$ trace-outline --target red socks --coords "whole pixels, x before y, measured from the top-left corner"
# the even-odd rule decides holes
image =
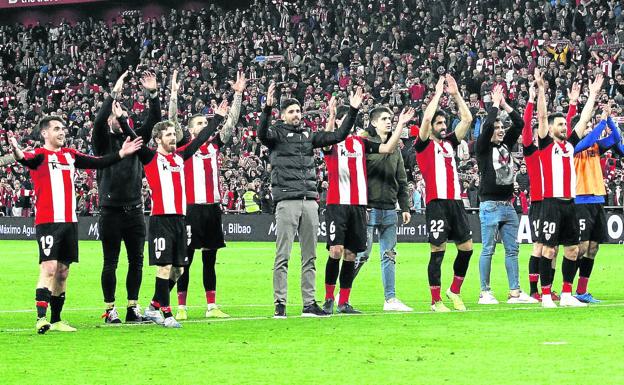
[[[341,288],[339,294],[340,296],[338,305],[342,305],[348,302],[350,294],[351,288]]]
[[[207,304],[215,304],[216,295],[216,291],[206,291],[205,294],[206,294],[206,298]]]
[[[177,293],[178,301],[178,305],[181,306],[186,306],[187,291],[182,291]]]
[[[325,300],[330,299],[335,299],[335,298],[334,294],[336,285],[333,285],[325,284],[325,288],[326,292],[325,296]],[[341,294],[342,296],[342,293]]]
[[[542,295],[551,295],[551,286],[549,285],[547,286],[543,286],[541,287],[542,291]]]
[[[585,294],[587,291],[587,287],[589,278],[587,277],[582,277],[580,276],[578,280],[576,293],[579,294]]]
[[[564,281],[562,287],[562,294],[565,293],[571,293],[572,291],[572,283]]]
[[[440,286],[430,286],[431,295],[432,299],[432,304],[441,301],[440,290]]]
[[[464,279],[464,277],[454,276],[453,279],[452,284],[450,288],[450,291],[455,294],[460,294],[461,287],[463,283]]]

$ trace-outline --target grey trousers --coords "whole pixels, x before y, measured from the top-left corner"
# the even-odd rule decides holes
[[[278,202],[276,209],[276,253],[273,274],[274,300],[275,304],[286,304],[287,296],[287,284],[288,262],[290,257],[295,236],[298,232],[301,250],[302,261],[301,266],[301,290],[304,307],[315,302],[315,266],[317,239],[317,234],[319,226],[318,205],[315,200],[286,200]]]

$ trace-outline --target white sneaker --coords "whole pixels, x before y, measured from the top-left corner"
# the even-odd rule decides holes
[[[533,304],[538,303],[540,302],[536,299],[528,295],[524,292],[520,290],[512,290],[509,295],[507,303],[510,304]]]
[[[394,297],[396,298],[391,298],[385,301],[384,303],[383,310],[387,311],[410,312],[414,310],[411,307],[407,306],[401,302],[398,298]]]
[[[586,307],[589,305],[586,303],[581,302],[570,293],[561,293],[559,305],[562,307]]]
[[[552,299],[551,295],[547,295],[543,294],[542,297],[542,307],[545,308],[557,308],[557,306]]]
[[[165,321],[159,309],[156,309],[150,305],[144,312],[144,317],[155,323],[162,325]]]
[[[489,291],[481,291],[480,296],[478,302],[478,304],[485,305],[494,305],[499,304],[498,300],[495,298],[491,290],[487,290]]]
[[[164,319],[163,326],[167,328],[180,328],[183,326],[172,316]]]

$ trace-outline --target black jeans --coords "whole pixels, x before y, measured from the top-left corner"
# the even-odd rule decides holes
[[[146,234],[146,228],[142,205],[129,209],[118,207],[101,207],[101,212],[98,224],[104,257],[101,281],[104,300],[107,304],[115,301],[116,277],[116,271],[118,263],[122,239],[125,245],[129,264],[126,282],[128,300],[137,300],[142,279],[143,256]]]

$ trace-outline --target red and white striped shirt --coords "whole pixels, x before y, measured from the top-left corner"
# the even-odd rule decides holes
[[[543,198],[558,198],[571,199],[576,196],[576,175],[574,163],[574,147],[572,143],[566,141],[559,143],[554,141],[552,137],[539,138],[540,157],[543,179]],[[572,142],[573,137],[577,137],[575,132],[570,138]]]
[[[435,199],[461,200],[459,180],[455,158],[455,151],[459,143],[455,133],[451,133],[438,143],[429,139],[422,141],[419,137],[416,141],[415,145],[417,161],[425,182],[426,204]]]
[[[186,209],[185,179],[184,168],[184,161],[182,157],[176,153],[165,155],[157,152],[150,162],[144,165],[144,168],[147,180],[152,191],[151,202],[152,200],[152,208],[151,215],[186,215]]]
[[[359,136],[349,135],[344,141],[332,146],[330,151],[326,152],[325,159],[327,167],[329,188],[328,186],[327,201],[327,205],[335,205],[339,204],[348,205],[367,205],[367,186],[366,153],[379,153],[379,143],[371,142]]]
[[[186,190],[186,196],[187,204],[209,204],[220,203],[221,199],[219,181],[219,145],[214,142],[203,144],[200,148],[193,156],[184,162],[184,167]]]
[[[165,155],[153,149],[142,147],[138,153],[139,158],[143,165],[148,183],[152,191],[151,200],[152,205],[151,216],[166,215],[186,215],[186,199],[184,166],[186,160],[189,160],[212,135],[224,117],[216,115],[200,133],[190,142],[179,148],[175,152]]]
[[[36,200],[36,207],[35,224],[56,223],[68,223],[77,222],[74,182],[75,170],[89,168],[102,168],[107,167],[121,160],[117,152],[103,157],[92,157],[68,148],[61,148],[57,151],[53,151],[42,148],[38,148],[31,152],[24,153],[24,159],[18,161],[29,169],[33,181]]]

